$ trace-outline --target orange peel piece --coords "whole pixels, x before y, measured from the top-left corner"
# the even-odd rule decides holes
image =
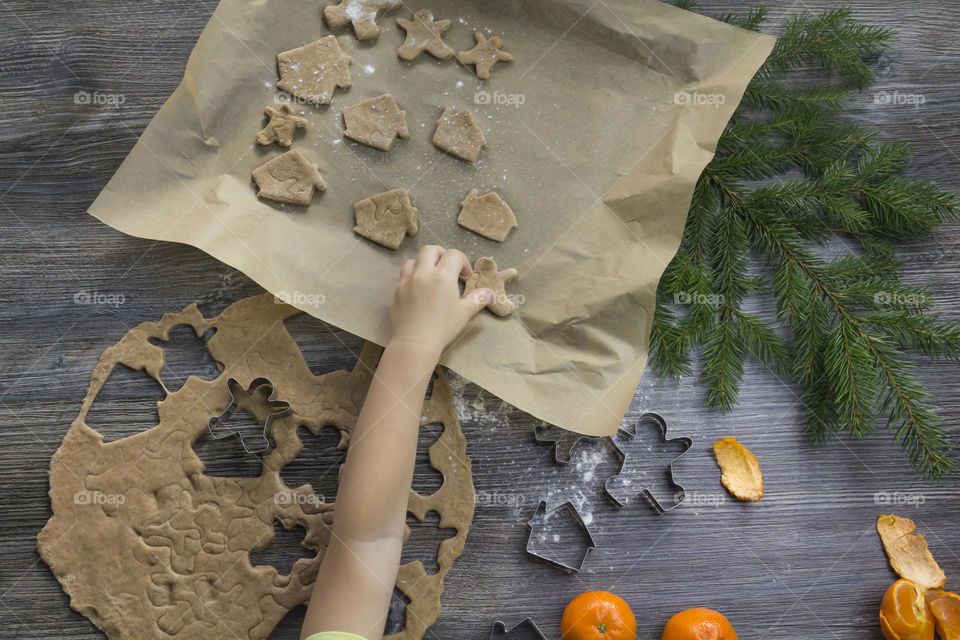
[[[900,578],[890,586],[883,597],[879,615],[882,634],[886,640],[934,640],[934,622],[930,607],[925,598],[925,590],[910,580]]]
[[[876,527],[891,566],[900,577],[910,580],[924,589],[934,589],[946,585],[947,578],[929,550],[926,540],[922,534],[915,533],[916,525],[911,519],[889,514],[880,514],[878,518]]]
[[[935,620],[937,634],[941,640],[960,640],[960,594],[938,590],[931,590],[926,593],[926,600]]]
[[[733,437],[728,437],[716,441],[713,445],[713,450],[717,463],[721,470],[721,483],[728,492],[737,500],[755,502],[760,500],[763,496],[763,483],[762,474],[758,460],[753,453]]]

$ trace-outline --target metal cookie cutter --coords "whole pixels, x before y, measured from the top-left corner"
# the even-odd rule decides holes
[[[532,618],[528,617],[508,630],[504,622],[498,621],[494,622],[489,638],[490,640],[494,640],[500,638],[508,638],[512,637],[516,634],[518,636],[523,635],[527,636],[534,635],[541,640],[547,640],[547,637],[539,628]]]
[[[270,445],[268,437],[270,433],[273,420],[289,415],[292,411],[288,402],[276,400],[276,388],[267,378],[260,377],[252,380],[247,390],[234,378],[229,378],[227,384],[231,397],[231,402],[220,416],[215,416],[208,421],[208,430],[212,439],[216,440],[234,436],[238,438],[245,451],[250,454],[257,455],[268,449]],[[266,399],[267,407],[277,410],[268,414],[265,420],[262,434],[255,445],[250,445],[239,431],[228,426],[229,419],[241,408],[248,408],[249,399],[253,397],[259,388],[265,386],[270,387],[270,393]]]
[[[667,426],[663,417],[656,413],[648,412],[639,417],[631,430],[621,428],[616,436],[611,439],[622,458],[620,471],[606,480],[604,487],[605,492],[617,508],[623,508],[637,495],[644,494],[656,511],[661,514],[680,506],[686,499],[685,489],[675,479],[673,465],[692,447],[693,441],[688,437],[667,439]],[[653,421],[659,428],[661,441],[665,443],[680,442],[683,446],[683,451],[669,463],[669,479],[671,484],[677,488],[677,502],[671,506],[665,507],[658,501],[649,488],[644,486],[626,491],[618,491],[610,486],[624,471],[630,463],[631,456],[625,449],[623,445],[623,438],[630,439],[638,436],[640,424],[645,421]]]
[[[595,540],[588,526],[572,501],[567,501],[548,512],[545,501],[541,501],[534,515],[527,523],[530,530],[526,547],[526,553],[558,568],[569,573],[576,573],[582,570],[591,549],[597,548]],[[585,533],[589,541],[578,564],[569,564],[546,555],[531,548],[537,526],[543,523],[548,519],[564,510],[568,511],[571,515],[571,520]]]
[[[600,438],[584,435],[562,429],[552,425],[539,425],[534,428],[534,437],[536,441],[543,443],[551,443],[555,445],[555,460],[559,463],[566,464],[571,462],[572,451],[582,439],[595,440]]]

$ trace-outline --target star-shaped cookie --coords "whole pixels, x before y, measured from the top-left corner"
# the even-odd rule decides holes
[[[376,22],[381,15],[393,9],[401,4],[401,0],[341,0],[339,4],[326,6],[323,11],[324,20],[331,29],[340,28],[351,23],[358,40],[374,39],[378,37],[380,30]]]
[[[345,108],[343,116],[346,127],[344,132],[345,136],[363,144],[385,151],[389,151],[397,137],[409,138],[409,131],[406,121],[406,112],[400,109],[394,97],[388,93]]]
[[[287,104],[282,104],[278,110],[268,105],[264,110],[264,116],[268,118],[268,123],[256,136],[256,142],[261,145],[268,145],[274,142],[283,147],[290,147],[293,141],[294,133],[297,128],[305,128],[307,124],[307,119],[293,114],[292,108]]]
[[[416,11],[412,20],[398,18],[396,23],[406,31],[406,41],[398,48],[397,56],[405,60],[414,60],[421,52],[426,51],[438,59],[447,60],[454,56],[455,52],[443,40],[443,35],[450,27],[450,20],[443,20],[435,21],[433,13],[425,8]]]
[[[515,303],[505,291],[505,284],[515,278],[518,274],[517,270],[512,268],[499,271],[495,260],[491,257],[480,257],[473,265],[474,273],[465,278],[465,295],[475,290],[486,288],[494,291],[494,297],[486,306],[491,312],[498,316],[507,316],[515,310]]]
[[[383,246],[394,250],[398,248],[406,234],[416,235],[418,229],[417,218],[418,210],[413,206],[406,188],[398,188],[372,196],[357,202],[353,205],[357,224],[353,230],[358,234]]]
[[[312,104],[321,105],[329,104],[337,87],[345,89],[352,85],[350,70],[351,58],[343,52],[335,36],[330,35],[307,45],[277,54],[280,79],[277,84],[277,88]]]
[[[493,36],[488,39],[480,32],[475,32],[476,46],[470,50],[457,53],[458,60],[465,65],[474,65],[477,76],[484,80],[489,79],[492,68],[499,61],[513,61],[513,55],[501,50],[502,40],[499,36]]]

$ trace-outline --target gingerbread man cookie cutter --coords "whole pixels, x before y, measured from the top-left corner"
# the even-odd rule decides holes
[[[238,438],[244,450],[251,455],[257,455],[270,448],[269,436],[271,432],[272,421],[290,415],[292,411],[288,403],[278,400],[275,386],[268,378],[260,377],[252,380],[246,389],[235,378],[230,378],[227,385],[231,397],[231,401],[223,413],[210,419],[208,423],[208,429],[211,439],[216,440],[232,437]],[[276,406],[279,410],[270,413],[266,416],[261,437],[257,439],[257,443],[253,445],[249,444],[247,440],[237,429],[233,429],[228,426],[229,420],[237,411],[246,406],[245,399],[254,397],[257,391],[264,386],[269,387],[270,392],[265,399],[267,406],[272,408]]]

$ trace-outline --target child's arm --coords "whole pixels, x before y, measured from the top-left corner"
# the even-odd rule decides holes
[[[425,245],[415,259],[404,264],[391,308],[393,333],[382,356],[354,430],[336,498],[333,537],[324,555],[302,629],[301,639],[322,631],[350,632],[371,640],[381,640],[398,570],[409,494],[415,463],[421,412],[427,385],[443,349],[459,334],[468,320],[483,307],[493,292],[484,289],[461,298],[458,279],[473,272],[463,253]]]

